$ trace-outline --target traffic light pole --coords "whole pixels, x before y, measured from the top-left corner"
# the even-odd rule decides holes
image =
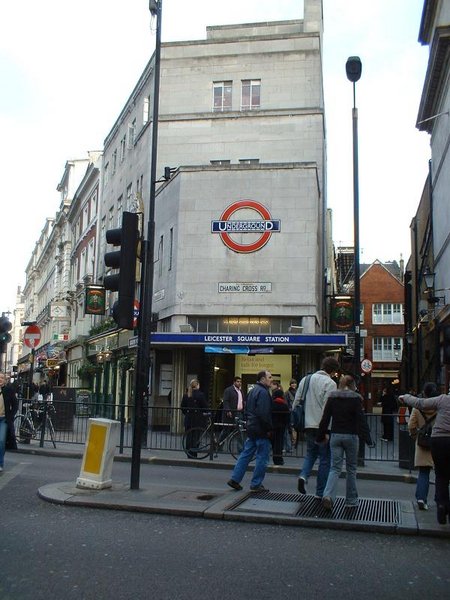
[[[151,166],[150,175],[150,194],[148,214],[147,235],[143,242],[142,249],[143,253],[140,302],[140,312],[138,322],[138,341],[135,392],[135,411],[133,427],[133,435],[130,489],[139,489],[140,475],[140,465],[143,428],[147,426],[147,411],[148,403],[151,392],[151,344],[150,335],[152,319],[153,277],[154,256],[156,179],[159,106],[161,34],[162,0],[150,0],[150,11],[152,16],[156,16],[156,37],[154,79],[154,96],[153,100]]]

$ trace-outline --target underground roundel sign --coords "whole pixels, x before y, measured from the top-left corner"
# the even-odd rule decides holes
[[[251,253],[260,250],[269,240],[273,232],[277,233],[281,231],[281,220],[273,220],[268,209],[260,203],[253,200],[247,199],[234,202],[225,209],[219,220],[212,221],[211,226],[211,231],[220,235],[222,241],[227,247],[235,252],[242,253]],[[245,238],[249,237],[248,242]]]

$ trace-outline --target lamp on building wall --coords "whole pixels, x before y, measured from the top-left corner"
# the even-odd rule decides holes
[[[96,356],[96,360],[98,364],[102,364],[111,360],[112,356],[112,352],[109,347],[106,347],[106,349],[102,349],[98,352]]]
[[[427,300],[429,304],[438,304],[441,300],[445,303],[445,296],[436,296],[435,293],[437,291],[445,291],[445,288],[441,289],[435,290],[435,272],[425,271],[423,276],[424,278],[426,288],[425,292],[427,295]]]

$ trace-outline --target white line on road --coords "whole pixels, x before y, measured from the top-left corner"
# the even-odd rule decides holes
[[[6,485],[23,471],[27,465],[32,464],[29,462],[22,462],[9,469],[3,472],[0,478],[0,490],[6,486]]]

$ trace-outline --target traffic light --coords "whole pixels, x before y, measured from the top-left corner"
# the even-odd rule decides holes
[[[11,336],[9,333],[12,327],[12,325],[8,318],[3,315],[0,318],[0,354],[6,353],[7,349],[7,344],[11,342]]]
[[[133,330],[136,271],[137,248],[139,239],[138,220],[138,215],[134,213],[124,212],[123,215],[121,228],[106,231],[106,242],[115,246],[120,246],[120,250],[106,253],[104,258],[106,266],[116,269],[120,272],[105,277],[103,282],[106,289],[118,292],[118,300],[114,303],[112,314],[115,321],[121,328]]]
[[[449,365],[450,363],[450,326],[448,325],[443,328],[443,364]]]

